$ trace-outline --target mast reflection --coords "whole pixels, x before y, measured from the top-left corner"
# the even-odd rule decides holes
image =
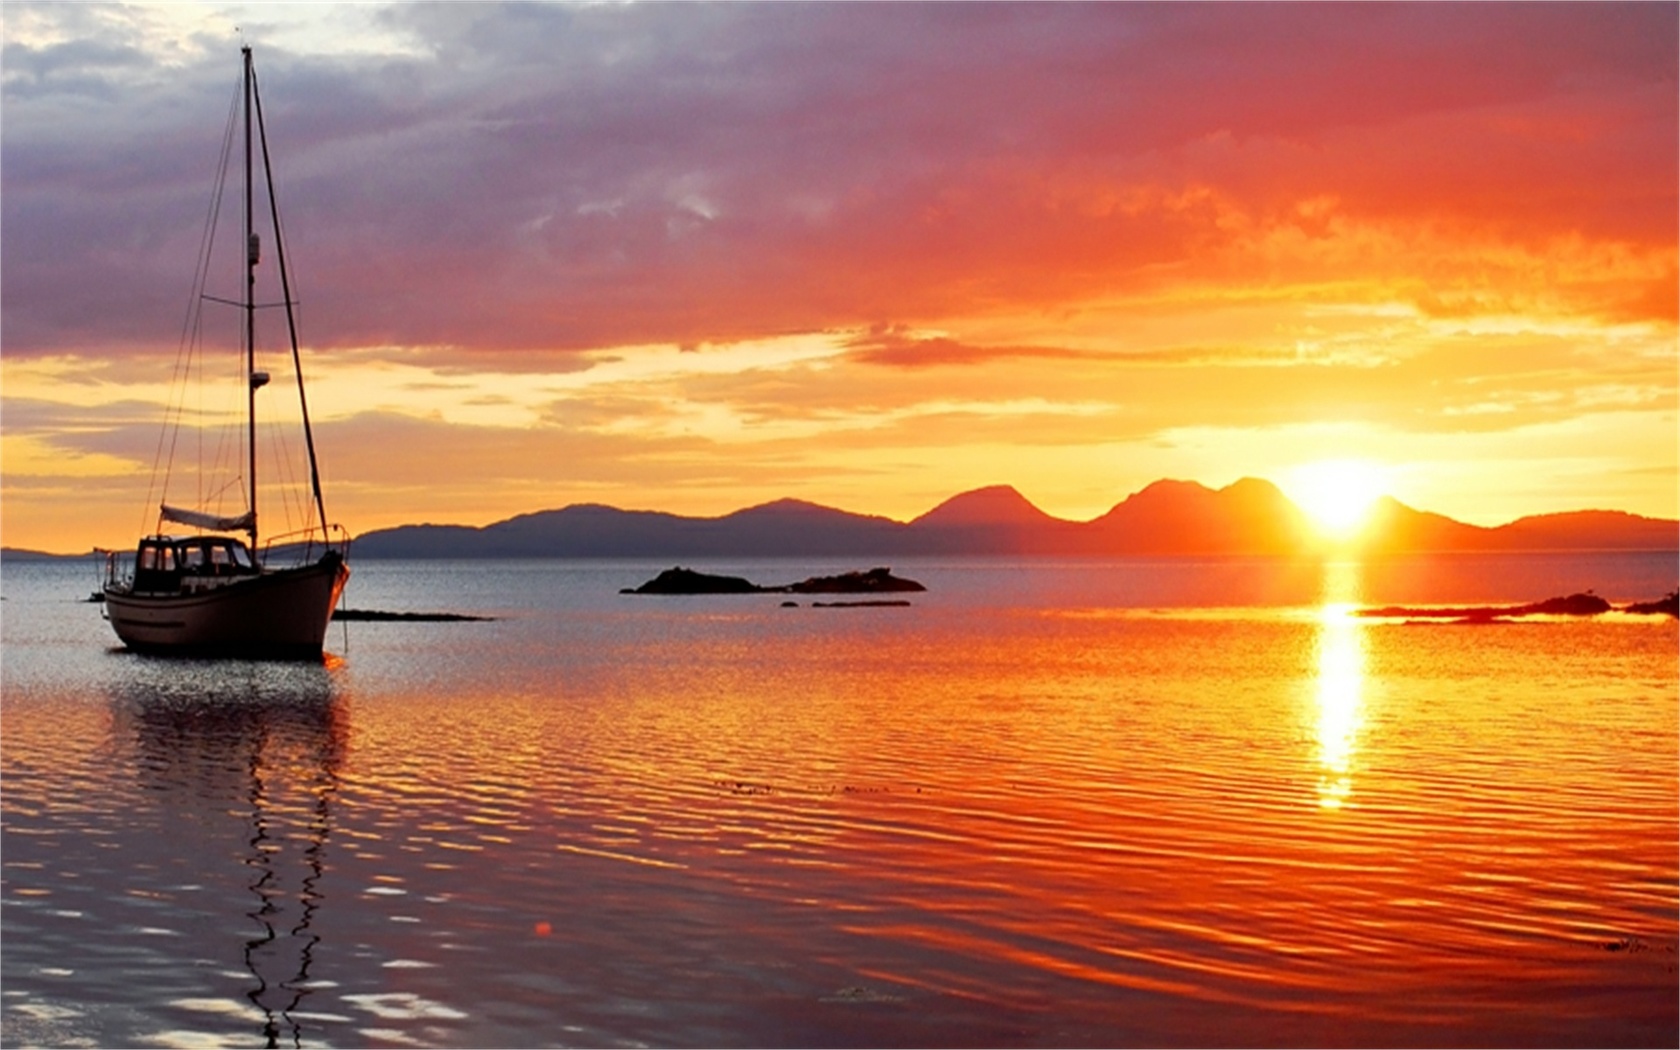
[[[1352,775],[1358,734],[1362,724],[1362,698],[1366,664],[1364,626],[1354,612],[1360,597],[1360,564],[1344,562],[1327,564],[1318,616],[1316,647],[1316,728],[1319,767],[1318,802],[1323,809],[1340,809],[1352,794]]]
[[[290,664],[158,661],[141,664],[112,693],[116,721],[131,725],[137,745],[139,787],[167,793],[184,826],[213,826],[231,814],[243,814],[251,904],[245,915],[255,923],[254,935],[242,944],[242,958],[255,983],[244,996],[261,1014],[264,1046],[303,1045],[305,1027],[295,1015],[311,990],[310,973],[320,936],[314,930],[327,843],[332,827],[331,803],[338,790],[347,743],[348,719],[327,666]]]

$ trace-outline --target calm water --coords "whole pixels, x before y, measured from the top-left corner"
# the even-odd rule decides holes
[[[89,566],[4,568],[0,1012],[6,1045],[928,1045],[1677,1044],[1678,638],[1672,619],[1624,617],[1459,628],[1355,620],[1345,603],[1525,601],[1592,587],[1616,600],[1657,598],[1675,585],[1674,556],[1423,558],[1365,567],[1186,561],[895,564],[931,588],[907,608],[782,608],[782,597],[621,597],[664,564],[361,562],[347,592],[352,607],[490,613],[494,622],[334,625],[325,666],[156,660],[122,652],[86,596],[97,580]],[[772,583],[867,565],[762,563],[701,566]]]

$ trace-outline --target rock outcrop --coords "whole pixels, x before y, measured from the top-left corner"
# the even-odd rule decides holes
[[[877,567],[864,572],[850,572],[835,576],[815,577],[777,589],[791,593],[808,594],[865,594],[926,591],[925,586],[915,581],[893,576],[889,568]]]
[[[632,594],[676,595],[774,593],[819,594],[870,594],[918,592],[927,590],[920,582],[893,576],[889,568],[879,567],[861,572],[855,571],[833,576],[811,577],[797,583],[775,586],[760,586],[740,577],[704,573],[678,566],[662,571],[657,577],[635,588],[625,588],[619,593]]]
[[[741,577],[708,574],[681,567],[675,567],[663,571],[655,578],[635,588],[622,589],[620,593],[630,594],[676,595],[762,593],[765,589]]]

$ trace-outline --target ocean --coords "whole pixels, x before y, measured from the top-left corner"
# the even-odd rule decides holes
[[[1680,1038],[1677,919],[1680,909],[1680,634],[1672,617],[1623,615],[1462,626],[1354,616],[1357,605],[1520,603],[1591,588],[1617,603],[1657,598],[1676,586],[1676,557],[1670,554],[1420,556],[1365,565],[1237,559],[898,560],[892,570],[928,585],[904,607],[815,607],[807,596],[626,596],[668,564],[568,561],[354,562],[345,604],[359,609],[469,613],[486,621],[335,623],[321,664],[156,659],[123,652],[88,596],[99,580],[89,564],[6,564],[0,581],[0,1041],[9,1046],[1298,1046],[1305,1045],[1674,1046]],[[848,562],[715,561],[692,566],[773,584],[873,565]]]

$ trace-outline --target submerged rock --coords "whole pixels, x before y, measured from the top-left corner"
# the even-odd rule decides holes
[[[346,609],[335,609],[331,619],[339,621],[386,622],[470,622],[489,621],[496,618],[488,616],[442,612],[397,612],[377,610]]]

